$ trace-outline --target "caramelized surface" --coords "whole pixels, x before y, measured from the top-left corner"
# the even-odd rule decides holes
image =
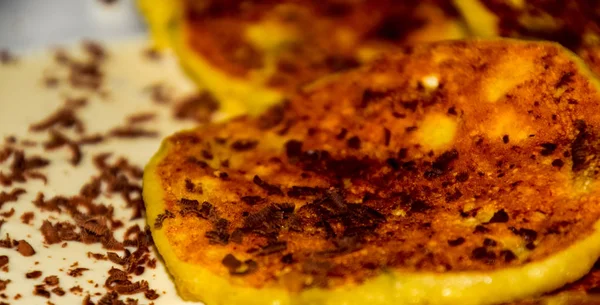
[[[359,284],[389,271],[447,273],[515,268],[546,260],[591,234],[600,214],[597,183],[600,115],[596,110],[600,97],[595,79],[575,62],[572,55],[555,44],[496,41],[441,43],[415,47],[381,59],[370,66],[317,82],[283,105],[277,106],[258,119],[244,118],[178,133],[165,140],[165,155],[153,169],[160,178],[165,211],[153,219],[155,233],[165,234],[171,249],[179,260],[202,267],[236,285],[255,287],[280,287],[293,293],[311,287],[333,288],[348,284]]]
[[[421,41],[432,41],[463,37],[462,29],[457,23],[454,9],[447,0],[435,1],[393,1],[387,0],[365,1],[328,0],[324,1],[307,0],[265,1],[202,1],[184,0],[183,5],[182,28],[185,44],[197,54],[217,68],[233,77],[248,79],[261,77],[266,87],[289,90],[294,90],[299,86],[328,73],[354,68],[368,57],[399,44]]]

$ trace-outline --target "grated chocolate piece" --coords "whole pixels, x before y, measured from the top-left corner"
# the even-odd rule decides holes
[[[245,139],[240,139],[235,141],[231,144],[231,148],[234,150],[239,152],[251,150],[255,148],[258,144],[259,143],[257,140]]]
[[[9,211],[0,213],[0,216],[7,218],[9,218],[13,216],[15,212],[15,209],[13,208],[12,207]]]
[[[81,161],[82,155],[81,149],[78,143],[70,139],[62,133],[54,129],[50,131],[50,139],[44,143],[44,148],[47,150],[54,150],[60,148],[64,146],[68,147],[71,151],[72,156],[70,162],[73,166],[77,166]]]
[[[19,196],[26,193],[25,189],[19,188],[15,188],[8,193],[4,191],[0,192],[0,207],[1,209],[3,205],[8,202],[15,202],[18,200]]]
[[[17,240],[17,250],[22,256],[29,257],[35,255],[36,252],[35,251],[33,248],[27,241],[23,240],[19,240],[18,242]]]
[[[11,279],[5,280],[0,279],[0,291],[4,291],[9,283],[11,283]]]
[[[63,296],[67,293],[60,287],[56,287],[51,290],[54,294],[55,294],[59,296]]]
[[[275,195],[282,196],[284,195],[279,186],[273,185],[268,183],[263,180],[257,175],[255,175],[253,179],[254,184],[258,185],[260,188],[264,189],[267,193],[267,195]]]
[[[127,123],[131,125],[134,124],[138,124],[152,121],[156,118],[156,114],[154,113],[149,112],[145,113],[139,113],[131,115],[127,118]]]
[[[40,271],[32,271],[25,274],[25,275],[27,279],[35,279],[39,278],[42,274],[42,272]]]
[[[123,127],[119,127],[115,128],[110,131],[110,135],[117,138],[141,138],[146,137],[153,138],[159,136],[158,132],[153,130],[149,130],[142,128],[130,126],[125,126]]]
[[[182,120],[192,120],[198,123],[206,123],[210,121],[214,112],[216,112],[219,108],[219,103],[213,95],[206,91],[204,91],[187,97],[178,102],[174,109],[174,118]]]
[[[21,215],[21,220],[23,224],[30,224],[33,219],[35,216],[36,215],[32,212],[25,212],[25,213]]]
[[[155,229],[159,229],[162,228],[163,221],[169,218],[175,218],[175,215],[171,212],[167,210],[165,210],[165,212],[161,214],[158,215],[155,221],[154,226]]]
[[[70,269],[67,273],[69,276],[76,277],[82,276],[84,271],[88,271],[90,269],[86,268],[78,267],[79,268]]]
[[[47,285],[51,286],[55,286],[59,284],[59,278],[55,275],[51,275],[53,276],[48,276],[44,279],[44,283]]]
[[[34,290],[33,294],[39,296],[46,298],[50,298],[51,295],[49,291],[45,289],[44,285],[36,285],[34,289]]]

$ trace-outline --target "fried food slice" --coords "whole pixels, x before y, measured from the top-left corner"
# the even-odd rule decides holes
[[[542,1],[523,0],[519,1],[509,0],[453,0],[464,17],[472,33],[480,37],[494,37],[498,36],[507,37],[544,39],[558,42],[580,55],[595,72],[600,74],[600,1],[578,0]]]
[[[258,113],[299,87],[323,75],[355,67],[364,61],[368,61],[380,52],[404,43],[462,38],[465,33],[449,0],[405,1],[381,0],[287,0],[283,1],[197,0],[140,0],[140,6],[148,20],[157,43],[161,45],[169,44],[176,51],[183,66],[191,77],[214,92],[224,104],[225,112],[240,112],[242,108]],[[164,5],[154,5],[158,2]]]
[[[168,138],[145,170],[143,194],[154,239],[183,298],[214,304],[496,304],[536,296],[575,281],[588,272],[600,254],[600,214],[598,178],[600,141],[599,83],[575,55],[556,44],[499,40],[437,43],[412,47],[385,57],[365,67],[323,79],[258,118],[245,117],[178,133]]]

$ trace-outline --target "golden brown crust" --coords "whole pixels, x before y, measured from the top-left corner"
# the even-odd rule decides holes
[[[184,4],[185,15],[184,20],[186,41],[192,49],[214,66],[235,77],[246,78],[274,69],[266,81],[268,87],[294,91],[298,86],[327,74],[356,67],[361,61],[358,48],[369,46],[380,51],[404,43],[455,38],[449,34],[452,21],[456,22],[453,8],[448,0],[410,1],[373,0],[365,1],[332,0],[320,1],[311,0],[261,1],[196,1],[186,0]],[[263,24],[268,28],[259,31],[260,40],[275,41],[264,47],[258,46],[248,35],[249,28]]]
[[[163,229],[180,260],[205,266],[216,274],[253,287],[282,286],[293,292],[311,286],[333,287],[349,283],[359,283],[388,269],[431,272],[493,270],[543,260],[589,234],[600,215],[597,184],[600,114],[595,109],[600,97],[597,87],[563,49],[553,44],[504,41],[457,42],[418,46],[380,60],[370,66],[320,82],[259,118],[243,118],[176,134],[168,139],[169,153],[157,168],[165,189],[166,211],[156,225]]]

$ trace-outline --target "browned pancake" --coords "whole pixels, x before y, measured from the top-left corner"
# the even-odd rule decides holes
[[[445,23],[455,16],[449,3],[443,3],[445,7],[436,7],[434,1],[395,1],[388,0],[354,1],[327,0],[323,1],[308,0],[300,1],[203,1],[183,1],[185,15],[183,20],[187,44],[200,56],[229,75],[244,78],[250,78],[250,74],[265,69],[272,63],[274,70],[265,82],[270,87],[292,90],[325,74],[355,67],[362,61],[358,52],[362,46],[381,44],[383,49],[402,43],[421,41],[433,41],[446,38]],[[435,27],[436,32],[427,28]],[[251,29],[256,27],[256,33]]]
[[[555,44],[503,40],[441,43],[412,47],[381,59],[367,67],[319,81],[283,105],[271,109],[260,118],[242,118],[178,133],[168,139],[146,170],[144,195],[155,238],[183,297],[212,304],[245,303],[247,298],[262,296],[255,304],[360,304],[378,297],[380,304],[495,304],[552,291],[585,275],[600,254],[598,164],[600,122],[598,81],[569,52]]]
[[[353,68],[376,57],[380,53],[402,44],[464,38],[463,26],[449,0],[405,1],[383,0],[327,0],[243,1],[237,0],[219,1],[176,0],[156,6],[154,1],[140,1],[158,39],[165,40],[177,52],[183,66],[195,80],[212,91],[226,104],[234,99],[238,108],[247,107],[250,112],[257,113],[292,93],[298,88],[324,75]],[[235,112],[234,107],[226,105],[227,110]],[[157,14],[161,7],[164,12]]]

